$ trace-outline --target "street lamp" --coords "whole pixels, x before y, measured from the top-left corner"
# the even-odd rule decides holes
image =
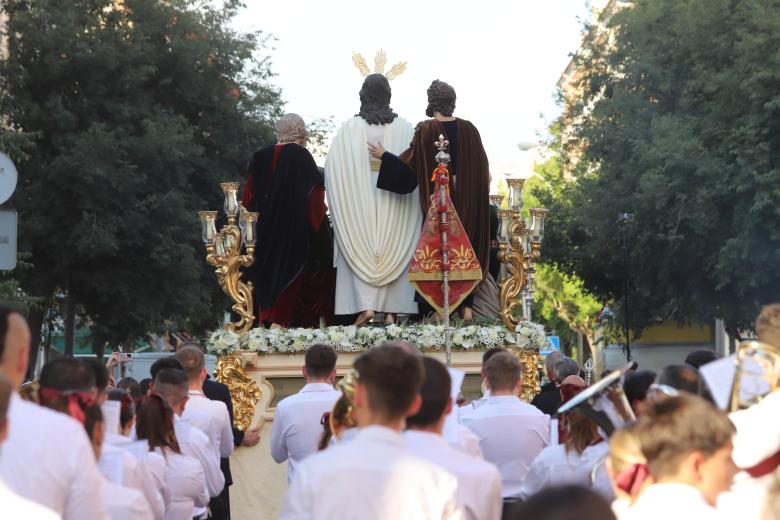
[[[625,230],[628,224],[633,223],[636,216],[632,213],[620,213],[616,222],[621,232],[621,246],[623,255],[624,283],[624,322],[625,344],[625,352],[627,361],[631,361],[630,341],[629,336],[630,332],[629,325],[629,298],[630,276],[628,258],[628,248],[626,238]]]

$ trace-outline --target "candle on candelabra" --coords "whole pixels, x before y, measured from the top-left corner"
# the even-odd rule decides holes
[[[202,229],[202,241],[208,245],[214,242],[216,234],[216,225],[217,211],[199,211],[198,215],[201,221]]]
[[[494,205],[498,208],[501,208],[503,203],[504,197],[504,196],[496,194],[493,194],[489,196],[489,198]]]
[[[545,217],[549,210],[545,208],[533,208],[529,210],[532,217],[531,229],[532,231],[532,240],[535,242],[542,242],[544,237],[544,225]]]
[[[507,179],[507,184],[510,190],[510,205],[512,210],[522,211],[522,192],[524,183],[524,179]]]
[[[244,243],[248,246],[254,246],[256,242],[256,225],[258,218],[258,213],[246,211],[242,211],[240,216],[239,225]]]
[[[235,223],[234,219],[239,211],[239,207],[237,195],[239,187],[239,183],[235,182],[229,182],[227,183],[221,183],[220,186],[224,194],[225,199],[224,202],[224,210],[228,218],[230,222],[231,220]]]
[[[510,219],[511,211],[506,209],[498,209],[497,214],[499,222],[498,234],[498,238],[500,242],[507,242],[510,223]]]

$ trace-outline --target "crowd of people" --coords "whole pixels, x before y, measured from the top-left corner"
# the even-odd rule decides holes
[[[196,343],[182,345],[174,356],[158,359],[151,367],[151,379],[140,382],[127,378],[114,383],[105,365],[96,358],[57,358],[44,365],[35,384],[26,383],[31,334],[22,313],[12,308],[0,305],[0,511],[2,518],[47,519],[52,518],[145,520],[230,519],[229,487],[232,483],[228,458],[236,445],[253,446],[259,441],[259,430],[241,432],[232,428],[232,405],[227,387],[208,378],[203,349]]]
[[[440,518],[572,520],[686,518],[780,518],[780,429],[775,423],[780,390],[775,390],[755,406],[729,414],[716,406],[698,368],[716,359],[712,351],[696,350],[679,363],[666,366],[658,373],[633,366],[617,380],[632,420],[616,424],[608,431],[580,406],[559,414],[561,407],[587,388],[590,377],[573,359],[554,353],[544,359],[547,381],[530,404],[517,397],[521,386],[521,366],[516,356],[500,347],[487,350],[482,357],[483,397],[471,402],[459,402],[449,370],[433,357],[421,356],[416,346],[392,342],[366,352],[354,364],[354,387],[334,391],[336,352],[322,344],[307,351],[304,374],[308,382],[301,392],[279,402],[271,438],[276,462],[289,461],[289,486],[281,518]],[[780,346],[780,305],[765,306],[755,325],[760,342]],[[777,387],[779,372],[769,372],[771,386]]]
[[[715,406],[698,368],[714,360],[712,353],[700,351],[656,373],[634,367],[620,377],[627,404],[634,419],[607,430],[580,406],[558,414],[559,409],[586,389],[590,378],[574,360],[556,353],[545,358],[546,383],[531,404],[519,399],[522,368],[516,356],[503,348],[487,349],[482,360],[483,397],[468,403],[459,398],[458,374],[409,343],[395,342],[372,348],[355,359],[352,376],[336,383],[337,354],[330,345],[314,345],[306,351],[303,390],[278,402],[270,440],[272,458],[288,464],[288,483],[281,519],[371,518],[376,519],[575,519],[780,518],[780,432],[776,421],[780,390],[775,390],[753,406],[729,414]],[[257,444],[259,431],[234,431],[228,389],[208,377],[203,349],[192,342],[154,363],[148,384],[126,379],[113,383],[104,364],[95,358],[58,358],[45,364],[34,389],[25,383],[31,336],[22,313],[0,305],[0,508],[3,518],[156,519],[229,518],[230,455],[236,446]],[[780,346],[780,304],[764,308],[755,326],[760,342]]]

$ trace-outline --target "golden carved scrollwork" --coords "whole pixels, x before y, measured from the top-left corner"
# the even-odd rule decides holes
[[[245,431],[249,428],[253,418],[256,405],[262,396],[262,392],[256,382],[245,374],[241,357],[236,355],[219,356],[214,374],[217,381],[227,385],[230,391],[234,415],[233,424],[238,430]]]
[[[233,300],[232,311],[238,315],[238,321],[226,323],[225,328],[234,331],[239,334],[246,334],[254,325],[255,317],[253,311],[253,286],[251,282],[243,282],[240,268],[250,266],[254,261],[254,246],[246,245],[246,254],[240,255],[241,239],[241,232],[237,226],[228,224],[217,235],[217,239],[222,241],[224,253],[218,255],[217,247],[214,243],[206,245],[207,255],[206,260],[208,264],[214,266],[220,288]]]
[[[522,386],[517,396],[530,403],[535,396],[539,393],[541,389],[539,375],[539,367],[540,357],[538,349],[534,347],[509,347],[510,352],[520,360],[522,368]]]
[[[544,228],[544,220],[547,210],[543,208],[533,208],[528,210],[533,220],[529,229],[521,215],[523,179],[508,179],[507,183],[510,190],[510,201],[511,209],[499,209],[498,214],[501,228],[498,258],[502,264],[502,275],[499,281],[500,315],[502,323],[509,331],[514,332],[518,324],[524,319],[530,320],[530,307],[533,300],[533,278],[535,271],[534,265],[540,257],[540,251]],[[509,346],[510,350],[522,363],[522,386],[518,396],[523,399],[530,402],[540,390],[540,385],[538,365],[540,360],[538,348],[531,346]],[[517,308],[523,308],[523,317],[516,316]],[[504,201],[497,198],[493,201],[499,205]]]
[[[519,320],[514,317],[514,310],[523,304],[519,297],[527,282],[527,275],[528,261],[524,249],[525,223],[521,220],[519,211],[513,210],[501,210],[511,212],[511,223],[508,230],[508,242],[502,242],[499,246],[498,259],[506,265],[507,276],[499,282],[500,294],[501,321],[508,330],[513,332]]]

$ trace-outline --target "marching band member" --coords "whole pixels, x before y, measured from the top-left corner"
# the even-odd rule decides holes
[[[408,449],[417,456],[441,467],[456,477],[459,483],[458,492],[459,505],[463,508],[469,518],[477,519],[494,520],[501,518],[502,503],[501,488],[501,475],[493,464],[465,454],[450,446],[442,437],[445,421],[453,405],[450,394],[451,378],[445,366],[434,358],[424,357],[425,381],[421,389],[422,404],[418,413],[407,419],[407,429],[404,436]]]
[[[584,487],[591,487],[591,471],[606,455],[608,446],[599,433],[597,425],[581,411],[572,410],[567,413],[565,443],[548,446],[541,451],[533,461],[521,489],[520,497],[525,499],[546,487],[568,484],[575,484]],[[559,388],[562,404],[587,387],[584,381],[578,376],[569,376],[563,380]]]
[[[517,396],[521,383],[521,366],[519,360],[509,352],[498,352],[487,361],[485,368],[491,395],[486,404],[477,409],[473,413],[462,419],[463,423],[478,436],[485,459],[497,466],[502,476],[502,493],[504,497],[513,497],[520,493],[522,483],[533,460],[550,441],[550,418],[535,407],[520,400]]]
[[[416,414],[422,404],[419,392],[424,377],[421,356],[392,342],[371,349],[360,356],[353,365],[359,376],[355,386],[354,409],[360,431],[351,441],[334,445],[309,457],[299,465],[288,491],[281,519],[342,518],[368,518],[379,520],[402,518],[408,520],[459,518],[461,513],[457,505],[457,479],[440,468],[413,456],[407,450],[401,433],[406,417]]]

